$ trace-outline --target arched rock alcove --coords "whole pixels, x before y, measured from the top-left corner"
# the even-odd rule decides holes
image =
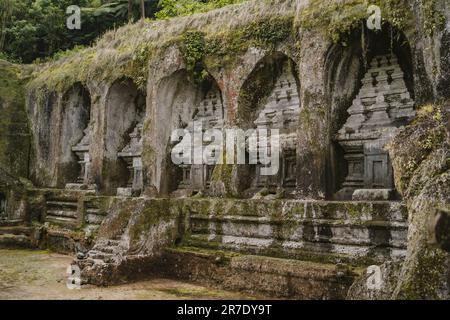
[[[60,123],[60,110],[58,106],[59,100],[56,92],[43,89],[33,91],[29,94],[27,104],[28,114],[30,119],[31,129],[33,136],[33,148],[34,156],[31,157],[32,162],[31,167],[31,172],[30,176],[33,182],[36,186],[49,187],[56,187],[57,181],[57,159],[60,149],[58,144]]]
[[[7,220],[8,216],[7,215],[7,209],[6,194],[0,191],[0,221],[5,220]]]
[[[117,188],[127,186],[129,182],[131,173],[126,163],[123,158],[119,157],[119,153],[123,150],[130,141],[130,134],[135,128],[137,124],[142,122],[145,110],[145,96],[130,79],[122,78],[113,83],[107,95],[105,108],[106,118],[105,134],[104,138],[105,150],[102,171],[102,183],[101,188],[103,193],[112,195],[117,193]]]
[[[64,94],[62,100],[62,110],[60,134],[60,151],[58,163],[58,186],[62,187],[69,183],[77,181],[81,174],[82,169],[79,163],[80,159],[76,155],[73,149],[82,139],[89,124],[90,118],[91,100],[89,91],[82,84],[77,83]]]
[[[263,189],[270,193],[282,192],[286,196],[293,196],[297,183],[297,129],[300,111],[299,82],[297,68],[293,60],[282,53],[277,52],[263,58],[256,66],[244,83],[239,95],[238,106],[238,121],[240,128],[245,130],[252,129],[278,129],[280,134],[280,157],[278,173],[266,176],[261,174],[261,165],[246,165],[238,167],[239,189],[246,190],[247,196],[251,196]],[[247,152],[251,152],[249,148],[260,148],[260,140],[257,146],[247,147]],[[247,153],[247,163],[249,163],[249,158]]]
[[[329,108],[329,135],[330,147],[327,165],[327,197],[342,200],[352,199],[355,189],[394,189],[391,165],[386,153],[381,150],[397,127],[409,121],[413,115],[414,86],[411,50],[407,40],[403,33],[384,22],[381,32],[364,29],[364,35],[361,28],[353,30],[346,40],[346,44],[334,44],[328,51],[325,61],[325,85]],[[380,134],[378,151],[369,151],[366,143],[357,144],[350,140],[365,140],[363,132],[358,139],[359,130]],[[369,183],[368,173],[377,170],[368,163],[379,163],[384,169],[380,171],[380,175],[386,175],[385,179],[376,183]],[[377,156],[380,161],[371,162],[369,153]],[[392,192],[389,197],[395,197],[395,192]],[[360,147],[366,150],[355,151]],[[389,132],[381,135],[381,131]]]
[[[177,129],[185,129],[192,133],[194,121],[202,124],[203,130],[215,128],[222,128],[226,117],[226,112],[220,90],[216,81],[210,75],[202,80],[195,79],[184,69],[176,72],[169,76],[162,79],[157,88],[154,128],[155,132],[156,168],[155,184],[162,195],[183,196],[190,195],[199,191],[206,191],[209,185],[214,166],[209,166],[205,164],[175,165],[172,161],[171,153],[172,149],[179,142],[171,142],[172,132]]]

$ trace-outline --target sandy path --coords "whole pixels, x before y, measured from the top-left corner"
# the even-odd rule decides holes
[[[91,300],[110,299],[154,300],[175,299],[251,299],[251,297],[231,292],[216,290],[178,281],[163,279],[157,279],[106,288],[100,288],[92,286],[88,286],[78,290],[69,290],[66,285],[66,269],[73,257],[42,251],[18,250],[0,250],[0,299],[87,299]]]

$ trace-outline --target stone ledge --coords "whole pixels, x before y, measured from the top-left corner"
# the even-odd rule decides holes
[[[223,251],[203,250],[199,252],[191,248],[174,248],[166,250],[157,267],[157,272],[164,276],[196,282],[224,289],[242,291],[252,293],[258,293],[275,297],[285,297],[308,300],[313,299],[344,299],[348,289],[352,283],[358,271],[353,271],[343,266],[336,267],[335,265],[323,264],[258,256],[236,255],[226,256]]]

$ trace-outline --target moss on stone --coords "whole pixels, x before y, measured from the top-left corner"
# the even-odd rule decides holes
[[[362,0],[334,1],[335,0],[312,0],[307,8],[302,11],[299,22],[300,27],[306,30],[316,30],[320,31],[334,43],[341,42],[345,44],[346,37],[350,35],[351,31],[356,28],[361,26],[362,21],[370,15],[367,12],[369,5],[377,5],[381,8],[383,20],[388,22],[398,30],[410,36],[414,30],[412,10],[407,0],[377,0],[369,2]]]
[[[406,281],[400,289],[397,299],[402,299],[415,300],[422,299],[433,300],[443,298],[439,291],[445,291],[445,284],[442,288],[443,281],[445,283],[446,270],[448,269],[448,254],[438,249],[424,247],[416,254],[417,256],[411,275],[409,275],[409,281]]]
[[[442,114],[442,106],[436,104],[421,107],[414,122],[400,132],[389,146],[397,189],[401,192],[407,204],[409,216],[408,253],[403,265],[393,297],[403,299],[442,299],[448,297],[448,254],[429,245],[430,233],[428,225],[433,219],[437,207],[449,201],[448,196],[450,192],[450,170],[447,159],[449,155],[449,139]]]
[[[438,0],[428,0],[426,1],[422,1],[422,7],[423,17],[422,21],[424,30],[428,36],[432,37],[436,31],[442,30],[445,26],[445,20],[446,22],[445,15],[441,12],[442,8],[438,8]]]

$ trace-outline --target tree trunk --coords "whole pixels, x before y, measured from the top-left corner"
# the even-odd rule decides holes
[[[141,18],[144,19],[145,19],[145,5],[144,0],[141,0]]]
[[[133,17],[133,0],[128,0],[128,21],[131,21]]]

